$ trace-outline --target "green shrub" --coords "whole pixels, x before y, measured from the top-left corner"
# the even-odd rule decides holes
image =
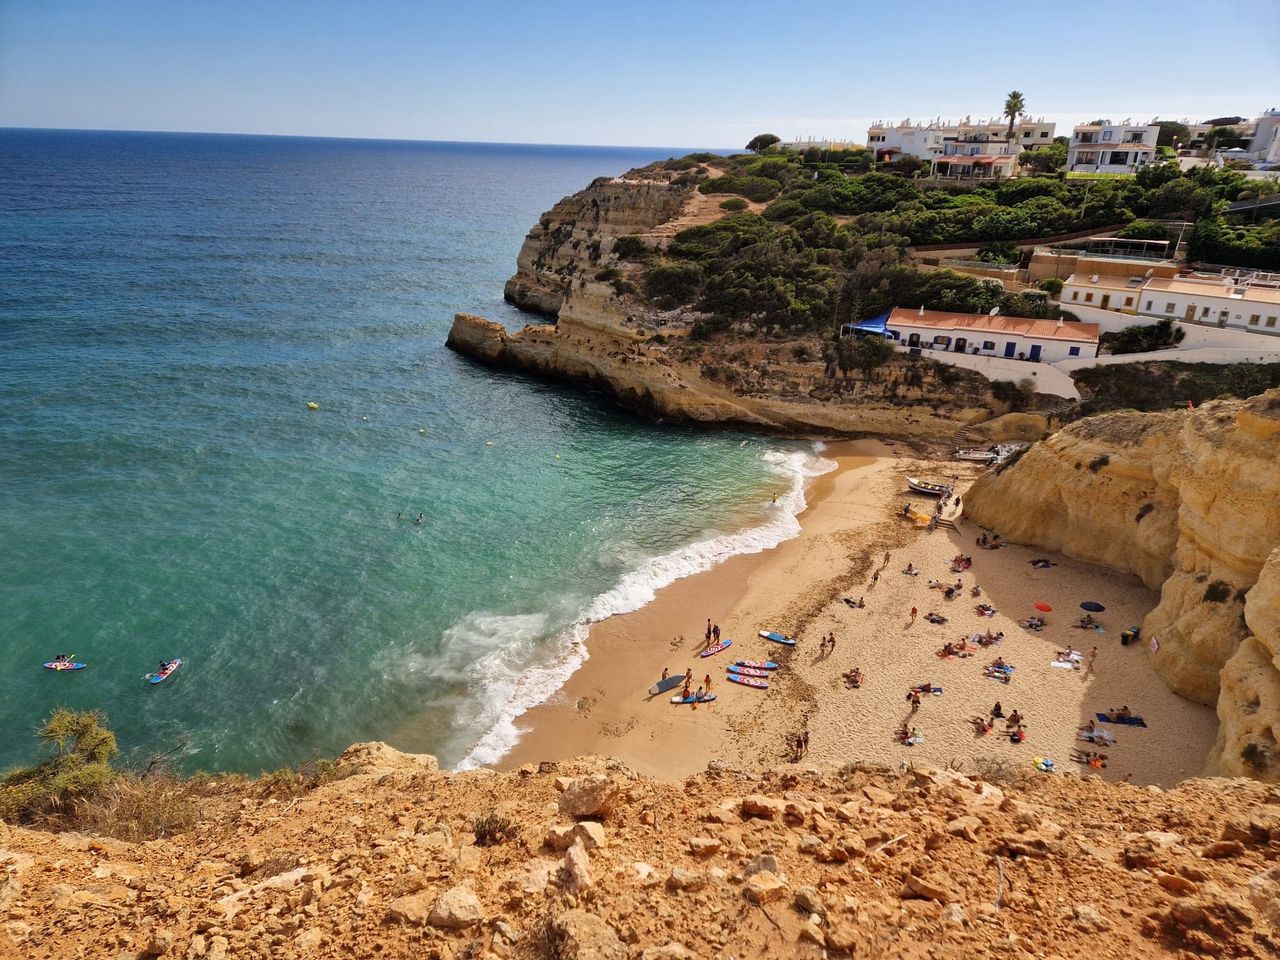
[[[38,737],[53,754],[35,766],[12,771],[0,781],[0,820],[15,823],[29,823],[39,818],[67,811],[75,801],[93,797],[115,782],[118,776],[109,763],[118,751],[114,734],[105,726],[106,716],[98,711],[75,712],[66,708],[57,708],[38,731]]]
[[[643,261],[653,257],[653,251],[644,241],[641,237],[633,235],[623,235],[614,240],[613,253],[621,259],[632,261]]]
[[[706,194],[735,194],[757,202],[766,202],[777,196],[781,189],[781,185],[778,181],[761,177],[727,175],[710,179],[701,183],[699,190]]]
[[[695,295],[702,283],[703,275],[701,268],[693,264],[671,264],[655,267],[646,278],[645,289],[646,296],[653,300],[676,304],[688,303]]]
[[[1163,319],[1151,324],[1132,325],[1116,332],[1103,333],[1100,338],[1101,345],[1109,347],[1112,354],[1127,354],[1153,351],[1175,346],[1185,338],[1185,330],[1170,319]]]
[[[719,203],[720,208],[727,211],[734,212],[739,212],[748,209],[748,202],[740,197],[731,197]]]
[[[617,279],[621,276],[621,272],[616,267],[609,267],[598,271],[595,275],[595,280],[600,281],[609,281]]]
[[[491,813],[474,821],[473,829],[476,845],[481,847],[498,845],[507,841],[518,835],[518,828],[515,823],[504,817]]]
[[[1046,291],[1052,296],[1056,297],[1060,295],[1064,286],[1064,280],[1054,277],[1042,280],[1039,285],[1039,289]]]

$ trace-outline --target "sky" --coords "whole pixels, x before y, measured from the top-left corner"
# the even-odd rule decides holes
[[[1102,117],[1115,120],[1253,115],[1280,104],[1280,0],[1024,1],[995,8],[920,0],[910,3],[681,0],[594,0],[472,0],[466,3],[398,0],[0,0],[0,126],[223,132],[408,139],[738,148],[756,133],[863,140],[871,121],[996,115],[1010,89],[1023,91],[1030,115],[1069,125]]]

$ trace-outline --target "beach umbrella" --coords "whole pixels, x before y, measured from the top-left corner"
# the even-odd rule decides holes
[[[1091,612],[1103,612],[1106,608],[1101,604],[1095,601],[1087,601],[1080,604],[1081,609]]]
[[[1049,604],[1042,602],[1038,602],[1034,604],[1034,608],[1039,611],[1047,613],[1052,612],[1052,608]]]

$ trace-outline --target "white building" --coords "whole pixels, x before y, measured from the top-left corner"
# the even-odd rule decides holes
[[[878,159],[890,159],[899,155],[907,155],[929,160],[944,155],[947,142],[974,140],[979,137],[996,137],[1004,139],[1008,132],[1008,120],[997,118],[988,118],[975,121],[966,116],[963,120],[954,123],[940,119],[914,123],[908,119],[895,123],[877,122],[868,129],[867,145],[876,151]],[[1015,125],[1015,133],[1012,142],[1018,146],[1014,153],[1052,143],[1056,126],[1050,121],[1023,119]]]
[[[1264,165],[1280,164],[1280,111],[1273,107],[1260,115],[1256,121],[1248,152],[1250,158]]]
[[[904,308],[894,308],[885,321],[885,333],[909,351],[963,353],[982,356],[1052,363],[1070,358],[1098,356],[1099,326],[1091,323],[1068,322]]]
[[[1074,127],[1068,149],[1067,170],[1092,173],[1133,173],[1151,162],[1155,156],[1159,127],[1154,124],[1135,124],[1128,121],[1117,125],[1109,121],[1099,124],[1087,124]]]
[[[1205,277],[1185,276],[1172,278],[1150,278],[1140,290],[1137,313],[1144,316],[1173,319],[1272,335],[1280,335],[1280,286],[1274,282],[1224,276],[1219,279]]]
[[[932,160],[931,173],[943,177],[969,179],[1007,178],[1016,175],[1019,157],[1023,147],[1015,140],[1010,140],[1003,135],[995,136],[984,132],[948,140],[943,143],[943,153]]]

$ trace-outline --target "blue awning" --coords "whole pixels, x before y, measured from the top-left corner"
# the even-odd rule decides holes
[[[884,335],[886,330],[888,319],[891,313],[887,312],[882,315],[855,323],[851,325],[853,330],[857,333],[861,333],[865,334],[870,333]]]

